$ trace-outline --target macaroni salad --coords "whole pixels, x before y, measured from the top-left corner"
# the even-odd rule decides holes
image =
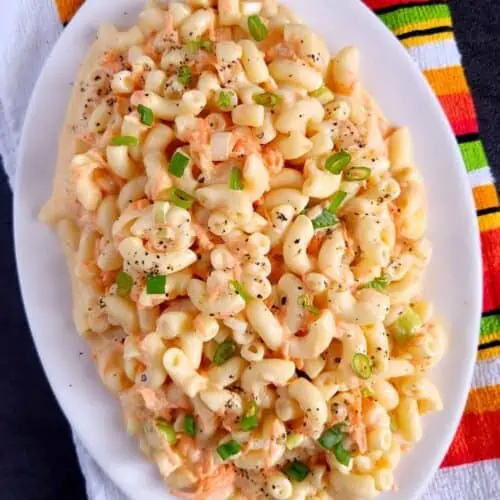
[[[72,281],[75,325],[90,344],[100,378],[121,401],[127,430],[137,437],[142,451],[156,463],[171,492],[179,498],[196,500],[253,499],[371,499],[381,492],[397,489],[393,473],[402,453],[422,438],[421,415],[442,409],[440,394],[426,374],[444,353],[445,336],[428,303],[421,296],[421,282],[432,251],[424,233],[426,226],[425,188],[415,167],[409,131],[390,124],[360,82],[360,55],[356,47],[345,47],[332,57],[325,43],[288,9],[272,0],[201,0],[162,2],[148,1],[135,26],[125,32],[103,25],[78,77],[62,135],[53,196],[42,211],[41,219],[56,226],[64,248]]]

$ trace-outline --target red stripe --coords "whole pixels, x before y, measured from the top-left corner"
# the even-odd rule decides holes
[[[483,311],[487,312],[493,310],[500,308],[500,228],[480,233],[483,259],[483,288],[484,292],[483,299]]]
[[[426,3],[430,0],[364,0],[364,3],[369,7],[375,10],[399,5],[403,5],[411,3]]]
[[[463,417],[452,444],[441,466],[442,467],[456,466],[478,461],[496,458],[500,458],[500,411],[477,414],[465,414]]]
[[[478,132],[478,125],[473,101],[470,93],[466,92],[438,96],[440,102],[449,120],[456,135],[461,135]]]

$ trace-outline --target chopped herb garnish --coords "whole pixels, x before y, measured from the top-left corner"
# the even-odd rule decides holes
[[[176,152],[172,157],[168,166],[168,171],[173,175],[179,178],[183,176],[185,168],[187,167],[190,161],[190,157],[180,152]]]
[[[283,100],[280,96],[274,93],[270,92],[266,92],[262,93],[257,93],[253,95],[253,99],[255,103],[263,106],[272,108],[279,104]]]
[[[218,366],[225,364],[228,360],[232,358],[236,352],[236,346],[235,342],[231,341],[225,341],[218,345],[214,353],[213,359],[214,363]]]
[[[344,191],[337,191],[333,196],[327,209],[331,213],[335,214],[344,200],[348,194]]]
[[[220,91],[218,95],[217,101],[217,105],[220,109],[224,110],[233,108],[233,99],[235,95],[234,92],[230,91]]]
[[[187,41],[186,48],[187,52],[191,55],[195,55],[199,50],[203,50],[207,52],[213,52],[213,42],[210,40],[201,39],[197,40]]]
[[[152,125],[154,120],[154,116],[153,111],[149,108],[141,104],[139,104],[137,108],[140,118],[141,123],[145,125],[150,126]]]
[[[309,312],[313,314],[318,315],[321,311],[316,307],[310,304],[308,297],[306,295],[302,295],[297,298],[297,304],[302,307]]]
[[[309,92],[309,96],[314,98],[318,100],[322,105],[326,105],[333,101],[335,97],[333,93],[328,87],[324,86],[316,90]]]
[[[360,378],[366,380],[371,376],[372,372],[371,363],[369,357],[362,353],[356,353],[352,359],[352,368],[355,375]]]
[[[133,279],[130,274],[123,271],[120,271],[116,277],[117,292],[119,296],[123,297],[128,295],[132,289],[133,283]]]
[[[347,151],[342,151],[332,155],[326,160],[325,165],[325,169],[335,175],[339,175],[348,165],[351,161],[351,156]]]
[[[231,169],[229,181],[229,186],[231,190],[243,190],[244,187],[241,178],[241,171],[238,167],[234,167]]]
[[[255,40],[260,42],[266,38],[268,34],[268,30],[258,15],[251,15],[248,19],[248,28],[251,36]]]
[[[406,312],[397,319],[391,326],[393,332],[396,340],[405,340],[413,336],[416,330],[422,325],[422,321],[418,314],[410,307],[409,307]]]
[[[111,140],[111,144],[115,146],[134,146],[138,144],[138,140],[136,137],[130,136],[117,136],[119,137],[115,137]]]
[[[184,65],[179,68],[177,76],[178,76],[178,80],[185,86],[186,86],[191,82],[192,78],[192,73],[191,69],[187,66]]]
[[[217,452],[221,459],[224,460],[236,455],[241,451],[242,447],[236,440],[231,440],[217,447]]]
[[[345,466],[348,466],[351,458],[351,454],[350,451],[345,449],[343,445],[343,442],[341,442],[334,446],[333,451],[336,458],[339,463]]]
[[[166,280],[166,275],[149,275],[146,279],[146,288],[147,294],[154,295],[161,295],[165,294]]]
[[[324,448],[328,450],[333,450],[334,446],[343,441],[347,434],[343,430],[344,424],[346,423],[342,422],[331,427],[323,432],[318,440],[319,444]]]
[[[375,289],[375,290],[379,291],[385,289],[390,283],[390,277],[387,275],[383,274],[379,277],[374,279],[368,283],[367,283],[366,287]]]
[[[328,210],[324,210],[321,214],[314,219],[312,221],[313,228],[316,230],[326,229],[334,226],[339,223],[339,219],[332,213]]]
[[[241,429],[246,432],[254,429],[258,427],[259,423],[258,418],[258,404],[253,400],[246,405],[241,423]]]
[[[168,422],[162,418],[158,418],[156,422],[156,426],[158,430],[166,439],[169,445],[175,444],[177,440],[176,433],[172,425]]]
[[[295,460],[285,467],[283,471],[289,478],[295,481],[300,482],[304,480],[308,475],[310,471],[309,467],[301,461]]]
[[[195,200],[195,198],[184,191],[177,188],[169,188],[169,200],[175,205],[181,208],[187,209],[191,208]]]
[[[371,169],[367,167],[353,167],[349,169],[349,170],[345,172],[344,176],[347,181],[361,181],[366,179],[370,176],[371,172]]]
[[[184,419],[184,432],[190,436],[194,437],[196,433],[196,426],[194,417],[191,415],[186,415]]]
[[[230,282],[230,284],[238,295],[239,295],[247,302],[251,300],[253,298],[246,289],[239,281],[235,280],[234,280]]]

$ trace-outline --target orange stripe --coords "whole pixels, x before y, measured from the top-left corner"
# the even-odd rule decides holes
[[[500,358],[500,346],[496,346],[498,347],[489,348],[484,350],[479,351],[478,354],[477,359],[480,361],[488,360],[494,358]]]
[[[473,389],[470,391],[465,411],[467,413],[481,413],[489,411],[496,411],[500,410],[500,385],[495,385],[493,386],[489,386]]]
[[[429,82],[435,93],[440,96],[441,95],[464,93],[468,92],[469,88],[466,80],[464,71],[461,66],[451,66],[443,68],[424,71],[424,74]]]
[[[56,3],[60,19],[62,23],[66,23],[70,21],[78,9],[84,2],[84,0],[56,0]]]
[[[488,185],[477,186],[473,188],[473,192],[476,209],[479,210],[496,207],[498,207],[499,203],[497,191],[493,184],[486,184]]]
[[[468,463],[500,457],[500,411],[494,411],[492,412],[464,414],[452,444],[441,466],[444,467],[462,465]]]

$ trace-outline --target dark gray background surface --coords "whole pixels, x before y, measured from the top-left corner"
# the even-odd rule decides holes
[[[4,175],[0,168],[0,329],[1,340],[0,361],[0,500],[79,500],[85,498],[83,480],[77,464],[69,427],[61,413],[47,383],[34,349],[23,311],[15,267],[12,236],[12,204],[11,193]],[[500,148],[499,144],[500,124],[500,0],[452,0],[451,3],[459,46],[464,57],[464,63],[477,107],[481,131],[491,166],[498,180],[500,176]],[[470,499],[464,491],[462,499]]]

